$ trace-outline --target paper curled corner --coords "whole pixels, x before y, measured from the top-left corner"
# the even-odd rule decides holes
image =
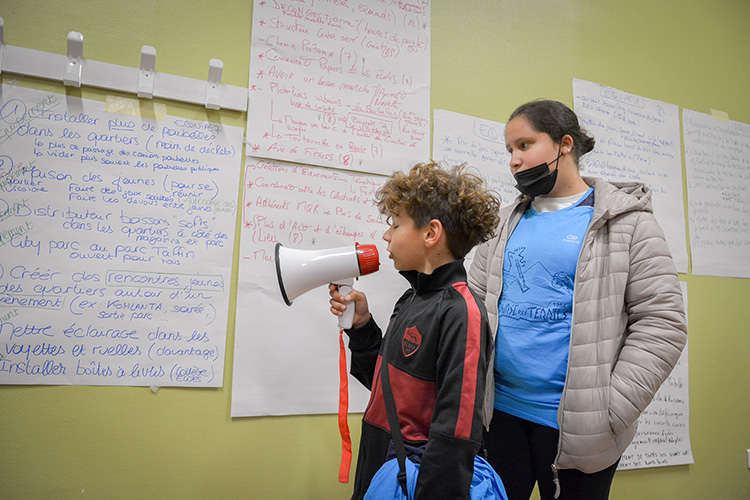
[[[150,390],[155,394],[156,394],[160,387],[156,386],[150,386]]]
[[[727,112],[711,109],[711,114],[713,119],[727,123],[729,123],[729,116]]]

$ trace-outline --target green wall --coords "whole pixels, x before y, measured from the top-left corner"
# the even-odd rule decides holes
[[[148,388],[0,386],[0,499],[347,499],[352,485],[337,483],[339,439],[335,415],[232,419],[230,415],[231,377],[235,325],[233,304],[230,309],[225,379],[223,389],[160,389],[155,395]],[[539,96],[558,99],[572,106],[572,78],[580,78],[705,113],[715,109],[728,112],[731,119],[750,124],[750,29],[750,3],[746,0],[684,1],[524,0],[432,0],[432,107],[504,122],[516,105]],[[686,274],[680,278],[688,283],[690,332],[690,431],[695,464],[617,473],[610,499],[750,499],[750,476],[745,449],[750,448],[750,400],[745,382],[750,380],[750,333],[744,312],[750,297],[750,280],[705,277]],[[199,1],[195,0],[0,0],[6,44],[65,54],[67,32],[75,30],[84,34],[84,58],[137,68],[143,44],[157,47],[156,71],[205,80],[211,57],[224,61],[223,84],[247,87],[252,9],[252,0]],[[207,111],[199,107],[166,102],[170,114],[245,126],[245,113]],[[63,93],[64,87],[4,73],[1,80]],[[69,93],[103,101],[106,91],[70,89]],[[359,438],[359,414],[349,418],[355,444]],[[237,259],[235,251],[233,287],[236,287]]]

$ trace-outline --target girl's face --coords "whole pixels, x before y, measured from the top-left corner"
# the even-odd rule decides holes
[[[524,116],[519,116],[510,120],[505,129],[505,138],[506,148],[511,155],[510,166],[512,174],[534,167],[546,162],[553,165],[551,170],[558,166],[553,163],[559,152],[560,144],[555,144],[551,137],[546,133],[535,131]]]
[[[413,219],[407,215],[396,215],[389,218],[390,227],[383,233],[383,239],[388,243],[387,250],[396,270],[401,271],[407,271],[414,270],[422,272],[425,266],[424,242],[424,229],[419,229],[415,228]]]

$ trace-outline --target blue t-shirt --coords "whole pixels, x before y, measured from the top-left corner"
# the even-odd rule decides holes
[[[573,293],[576,267],[583,239],[593,214],[593,190],[589,190],[573,205],[554,212],[537,212],[532,207],[528,209],[514,230],[506,246],[503,270],[503,286],[499,304],[499,321],[496,339],[495,374],[495,408],[520,418],[558,429],[557,412],[566,375],[570,338]]]

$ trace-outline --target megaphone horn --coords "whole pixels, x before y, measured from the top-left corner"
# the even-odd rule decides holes
[[[294,299],[312,289],[325,284],[332,283],[351,286],[354,277],[365,275],[375,272],[379,269],[379,255],[375,245],[360,245],[356,243],[352,246],[348,246],[319,250],[307,250],[287,248],[277,242],[275,249],[275,259],[277,276],[280,290],[286,304],[291,305]],[[351,319],[345,320],[339,322],[342,328],[351,328]],[[354,307],[348,307],[346,313],[353,318]],[[341,289],[342,295],[348,293],[348,289]]]

